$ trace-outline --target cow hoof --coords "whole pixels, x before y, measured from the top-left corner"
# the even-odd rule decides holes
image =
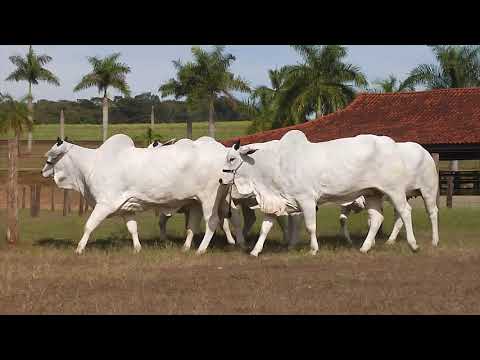
[[[387,245],[394,245],[395,243],[395,239],[389,239],[384,243]]]
[[[255,251],[251,251],[250,254],[251,256],[258,257],[259,253],[260,252]]]
[[[319,249],[311,249],[309,252],[309,254],[313,256],[317,254],[318,250]]]
[[[412,251],[415,253],[417,253],[420,249],[418,245],[414,245],[416,246],[411,246]]]
[[[188,252],[190,249],[190,247],[183,246],[181,251],[184,252]]]
[[[77,255],[81,255],[83,253],[83,249],[79,248],[78,247],[75,251],[75,252]]]
[[[141,250],[141,246],[137,246],[139,247],[134,247],[134,253],[139,253]]]
[[[368,251],[371,249],[369,248],[367,248],[361,247],[360,250],[360,252],[365,254],[369,252]]]
[[[197,250],[196,253],[196,255],[200,256],[201,255],[205,254],[206,252],[206,250]]]

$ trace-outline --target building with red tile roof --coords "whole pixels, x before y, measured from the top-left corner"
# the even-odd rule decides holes
[[[386,135],[398,142],[414,141],[420,144],[433,153],[440,153],[440,160],[464,160],[480,158],[480,88],[460,88],[458,89],[443,89],[427,91],[392,93],[364,93],[357,96],[355,100],[344,109],[308,122],[222,141],[225,145],[230,146],[239,139],[244,144],[280,139],[288,131],[294,129],[302,131],[312,143],[365,134]]]

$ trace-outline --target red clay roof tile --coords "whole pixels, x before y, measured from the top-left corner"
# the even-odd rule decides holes
[[[465,144],[480,143],[480,88],[461,88],[457,89],[443,89],[428,91],[410,92],[386,94],[366,93],[361,94],[347,107],[339,111],[305,123],[221,141],[224,145],[231,146],[238,138],[244,144],[280,139],[288,130],[297,129],[303,131],[309,140],[313,142],[318,142],[364,134],[386,135],[399,142],[412,141],[423,145],[438,144]]]

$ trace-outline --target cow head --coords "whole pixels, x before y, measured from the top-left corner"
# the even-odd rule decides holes
[[[57,137],[57,141],[45,155],[47,159],[45,164],[42,170],[42,176],[46,178],[54,176],[54,181],[62,188],[61,184],[65,182],[68,174],[68,161],[65,160],[65,156],[71,148],[74,145]]]
[[[251,164],[255,161],[250,156],[258,150],[254,145],[250,145],[240,146],[240,139],[227,151],[226,160],[219,182],[226,185],[235,185],[239,193],[244,195],[252,193],[252,191],[248,185],[249,181],[248,177],[242,167],[246,163]]]

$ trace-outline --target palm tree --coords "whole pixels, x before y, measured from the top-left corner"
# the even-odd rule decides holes
[[[31,122],[33,122],[33,108],[32,85],[36,85],[41,81],[58,86],[60,85],[58,78],[50,71],[43,67],[53,59],[47,55],[37,55],[30,44],[29,50],[25,57],[18,55],[10,56],[9,59],[17,68],[5,79],[8,81],[27,81],[29,85],[28,94],[28,109]],[[32,142],[32,134],[30,130],[28,133],[28,152],[31,152]]]
[[[8,94],[0,94],[0,132],[5,133],[12,131],[18,148],[18,143],[19,143],[21,134],[27,131],[31,131],[33,127],[33,123],[30,117],[30,113],[25,103],[16,101]]]
[[[30,118],[30,113],[25,103],[15,101],[11,96],[0,94],[0,133],[5,132],[13,131],[14,135],[13,148],[9,145],[9,177],[7,193],[8,193],[7,208],[7,241],[12,244],[18,241],[18,209],[17,205],[18,195],[18,182],[17,173],[18,155],[19,139],[21,134],[26,130],[31,131],[33,123]]]
[[[474,87],[480,86],[480,46],[458,46],[444,45],[440,46],[430,46],[437,60],[437,64],[422,64],[413,69],[404,83],[408,86],[424,85],[427,89],[454,88]]]
[[[374,92],[389,93],[393,93],[407,91],[413,91],[415,90],[414,86],[406,84],[397,79],[392,73],[386,79],[374,81],[376,82],[372,83],[378,87],[371,90]]]
[[[177,99],[185,96],[191,104],[196,104],[203,103],[207,104],[209,110],[208,133],[210,137],[215,137],[215,129],[214,116],[215,112],[214,105],[220,95],[224,95],[234,107],[236,104],[236,99],[232,96],[231,91],[249,92],[250,88],[246,82],[229,71],[231,64],[236,59],[232,54],[224,53],[225,46],[214,46],[212,51],[208,52],[198,47],[192,47],[193,61],[183,64],[179,61],[174,61],[174,65],[177,71],[177,79],[171,79],[161,86],[158,90],[162,93],[162,97],[173,95]]]
[[[92,87],[97,87],[100,94],[103,92],[103,141],[107,140],[108,128],[108,100],[107,91],[109,87],[117,89],[125,96],[130,96],[130,90],[126,80],[126,74],[130,73],[131,69],[125,64],[119,62],[120,53],[115,53],[104,58],[92,57],[87,57],[88,61],[92,67],[92,71],[84,76],[79,83],[75,86],[74,91],[78,91]]]
[[[192,63],[182,64],[180,60],[172,61],[172,62],[176,71],[176,79],[172,78],[159,87],[159,92],[161,93],[161,97],[164,98],[170,96],[174,96],[175,100],[178,100],[182,98],[187,98],[187,102],[189,103],[192,96],[193,90],[193,82],[192,80],[194,76],[192,67],[193,65]],[[187,138],[192,139],[192,120],[189,116],[187,119]]]
[[[428,89],[453,88],[475,87],[480,86],[480,46],[454,46],[448,45],[438,46],[430,46],[437,60],[437,64],[422,64],[413,69],[404,83],[409,86],[423,85]],[[454,160],[450,162],[450,170],[458,171],[458,160]],[[448,185],[453,187],[453,184]]]
[[[286,75],[283,88],[279,95],[279,112],[278,116],[284,119],[289,119],[287,124],[281,124],[282,126],[307,120],[307,116],[313,113],[315,117],[336,111],[351,102],[356,94],[355,87],[365,87],[368,83],[365,76],[357,66],[344,62],[347,52],[346,47],[338,45],[292,45],[293,49],[297,51],[302,58],[303,62],[295,65],[288,65],[282,68]]]
[[[272,129],[281,119],[277,117],[278,111],[277,97],[279,92],[282,88],[286,73],[276,69],[274,70],[269,70],[268,73],[271,87],[265,86],[259,86],[252,91],[250,97],[245,101],[241,102],[242,109],[253,117],[253,121],[248,130],[248,133],[252,133]]]

